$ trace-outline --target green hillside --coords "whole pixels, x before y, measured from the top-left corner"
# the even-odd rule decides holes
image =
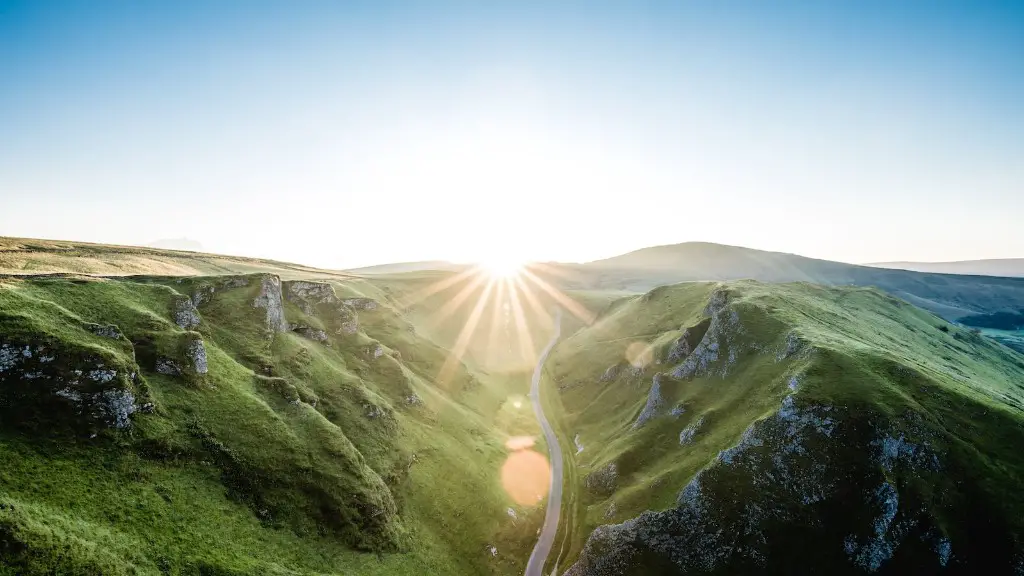
[[[517,504],[504,492],[499,477],[508,437],[537,433],[531,412],[511,401],[528,391],[528,374],[494,374],[456,362],[443,381],[437,378],[450,353],[417,331],[387,291],[357,279],[327,283],[280,280],[273,274],[208,277],[36,278],[0,280],[0,459],[0,574],[520,574],[541,520],[536,507]]]
[[[264,259],[142,247],[96,244],[81,242],[0,237],[0,275],[76,274],[111,276],[148,275],[180,276],[273,273],[287,279],[318,277],[346,278],[351,275],[296,264]]]
[[[1024,567],[1024,456],[1024,356],[872,288],[826,288],[807,284],[762,284],[748,281],[722,284],[692,283],[669,286],[618,302],[592,326],[578,332],[557,346],[548,365],[547,406],[556,414],[563,446],[583,448],[569,460],[558,566],[569,575],[735,573],[1014,573]]]

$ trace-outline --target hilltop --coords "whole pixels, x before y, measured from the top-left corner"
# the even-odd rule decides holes
[[[679,282],[752,279],[764,282],[807,282],[836,286],[874,286],[950,320],[956,320],[964,316],[1016,310],[1024,306],[1024,278],[1008,278],[927,273],[870,267],[809,258],[796,255],[699,242],[686,243],[646,248],[611,258],[577,265],[561,265],[566,280],[563,286],[575,289],[608,289],[644,292],[655,287]]]
[[[1024,356],[873,288],[744,282],[678,284],[618,301],[595,323],[558,345],[548,366],[547,404],[556,417],[563,444],[578,447],[567,466],[567,499],[558,566],[570,576],[616,574],[771,573],[1007,573],[1024,568],[1024,499],[1018,489],[1024,479]]]

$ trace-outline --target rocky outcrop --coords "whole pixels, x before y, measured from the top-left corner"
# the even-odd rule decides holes
[[[164,357],[157,359],[154,365],[154,371],[160,374],[175,376],[182,374],[182,367],[173,359]]]
[[[704,313],[711,318],[703,337],[684,362],[675,367],[670,374],[677,378],[686,379],[713,374],[723,376],[727,374],[729,369],[737,360],[738,337],[743,331],[737,311],[727,308],[728,294],[723,288],[713,292]],[[720,363],[720,358],[727,348],[727,356]]]
[[[635,421],[632,427],[635,430],[641,427],[648,421],[658,415],[658,414],[663,407],[665,402],[661,394],[661,384],[662,374],[659,373],[654,376],[645,406]]]
[[[785,343],[776,355],[776,361],[782,361],[795,355],[801,348],[801,341],[797,334],[791,331],[787,335]]]
[[[131,425],[131,416],[138,411],[136,384],[139,380],[138,366],[121,364],[90,350],[56,347],[49,344],[2,342],[0,346],[0,424],[37,426],[49,421],[54,426],[73,426],[82,430],[99,426],[125,428]]]
[[[319,282],[301,281],[290,281],[284,283],[286,296],[288,300],[297,304],[304,313],[312,316],[315,312],[315,307],[322,304],[337,304],[339,300],[336,295],[334,288],[329,284]]]
[[[913,426],[913,415],[892,421],[871,421],[826,405],[803,404],[789,394],[775,414],[748,427],[735,446],[721,452],[711,466],[696,474],[680,493],[675,508],[659,512],[648,511],[621,524],[602,526],[593,531],[576,563],[565,573],[569,576],[657,573],[757,573],[770,569],[784,573],[825,573],[837,562],[871,574],[893,559],[896,551],[932,564],[937,571],[956,552],[956,542],[943,532],[940,521],[918,505],[903,505],[905,489],[911,502],[922,502],[915,486],[933,486],[943,482],[940,453],[924,428]],[[869,446],[851,444],[850,439],[875,436]],[[859,503],[868,514],[848,514],[851,505]],[[820,551],[811,558],[800,552],[809,547]],[[896,482],[897,473],[915,482]],[[693,441],[685,429],[679,440]]]
[[[378,305],[377,301],[369,298],[348,298],[341,301],[346,305],[358,310],[375,310]]]
[[[615,364],[607,368],[602,375],[599,380],[601,382],[608,382],[612,381],[616,379],[621,369],[621,365]]]
[[[261,276],[260,292],[251,305],[256,308],[261,308],[266,311],[265,326],[271,334],[287,331],[287,323],[285,319],[280,279],[276,275],[265,274]]]
[[[710,319],[706,319],[692,327],[684,328],[680,337],[674,341],[669,350],[666,359],[666,363],[672,364],[676,364],[686,359],[693,351],[703,338],[707,331],[710,324]]]
[[[117,340],[123,337],[123,335],[119,328],[115,325],[86,324],[86,329],[98,336]]]
[[[178,296],[173,300],[172,307],[172,316],[176,325],[185,330],[191,330],[199,326],[201,319],[195,305],[190,297],[184,296]]]
[[[208,363],[207,354],[204,343],[201,337],[192,337],[187,342],[185,346],[185,357],[189,365],[189,369],[193,374],[202,375],[208,373]]]
[[[586,476],[584,483],[588,491],[593,494],[599,496],[605,496],[612,493],[616,489],[618,477],[618,468],[616,463],[612,462],[601,468],[592,472]]]
[[[292,331],[308,339],[321,343],[326,343],[328,340],[328,335],[324,330],[304,325],[300,325],[296,326],[292,326]]]
[[[694,422],[685,427],[680,433],[679,440],[680,445],[684,445],[691,444],[695,436],[702,428],[704,424],[704,418],[700,417]]]

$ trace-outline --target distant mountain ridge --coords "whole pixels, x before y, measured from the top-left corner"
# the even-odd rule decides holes
[[[902,261],[870,263],[865,265],[873,267],[937,273],[981,275],[1011,277],[1024,277],[1024,258],[1008,258],[1006,259],[989,259],[941,262],[918,262]]]
[[[563,265],[564,270],[572,279],[567,281],[568,287],[582,289],[610,289],[643,292],[657,286],[692,281],[753,279],[764,282],[807,282],[835,286],[875,286],[950,320],[973,314],[1018,310],[1024,303],[1024,278],[943,274],[864,266],[817,259],[791,254],[701,242],[691,242],[646,248],[610,258],[577,265]]]

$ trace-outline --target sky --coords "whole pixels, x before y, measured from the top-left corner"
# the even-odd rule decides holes
[[[592,260],[647,246],[690,241],[718,242],[850,262],[1024,257],[1024,3],[975,1],[693,2],[219,2],[0,1],[0,235],[132,244],[187,237],[213,252],[266,257],[338,268],[399,261]]]

